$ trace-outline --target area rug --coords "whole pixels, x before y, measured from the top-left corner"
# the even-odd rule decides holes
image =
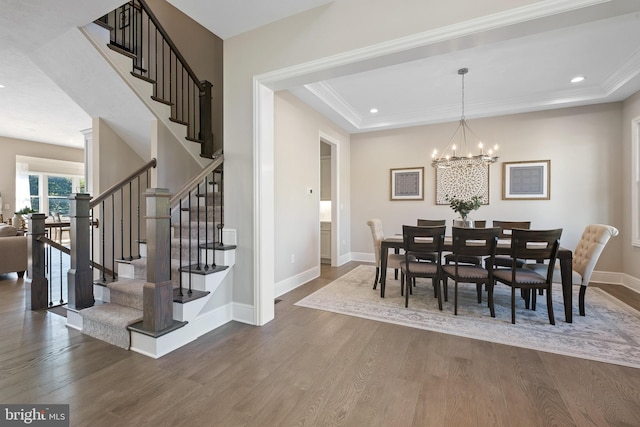
[[[586,317],[577,315],[577,286],[574,295],[574,310],[573,323],[565,323],[561,289],[560,285],[554,286],[553,298],[556,324],[551,326],[548,320],[546,298],[538,296],[537,311],[525,309],[524,302],[520,297],[516,297],[516,325],[511,324],[510,288],[499,283],[494,290],[496,318],[490,317],[484,290],[482,304],[478,304],[474,284],[459,284],[458,316],[453,315],[453,282],[449,280],[449,302],[443,302],[443,311],[439,311],[430,280],[420,279],[409,300],[409,308],[404,308],[404,297],[400,297],[400,280],[393,280],[392,269],[387,276],[385,298],[380,298],[380,291],[371,289],[376,267],[361,265],[337,280],[299,301],[295,305],[448,334],[632,367],[640,368],[640,313],[594,286],[586,292]]]

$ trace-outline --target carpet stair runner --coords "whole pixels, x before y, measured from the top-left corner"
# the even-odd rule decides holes
[[[143,289],[147,276],[147,259],[143,257],[127,262],[133,266],[133,278],[120,278],[118,281],[106,284],[110,295],[110,302],[85,309],[79,312],[83,320],[83,333],[128,350],[130,346],[130,335],[129,326],[143,320]],[[189,263],[196,264],[198,260],[198,234],[201,247],[206,246],[206,241],[217,243],[217,223],[211,221],[220,218],[220,208],[218,204],[215,209],[208,207],[206,217],[209,222],[205,224],[205,207],[192,203],[191,210],[191,223],[188,219],[188,212],[183,212],[182,223],[173,225],[171,244],[171,280],[175,290],[179,285],[180,275],[179,271],[181,263],[183,268],[188,267]],[[208,261],[208,265],[214,263],[214,256],[210,255]],[[201,258],[201,267],[204,271],[206,259]],[[180,260],[180,241],[182,241],[182,264]],[[199,230],[196,219],[199,215],[201,219]],[[209,204],[214,198],[209,192]],[[182,227],[182,240],[178,237]],[[216,193],[215,199],[219,200],[219,193]],[[204,199],[200,197],[202,205]],[[199,293],[200,296],[208,293]]]
[[[125,349],[130,349],[130,334],[127,327],[143,319],[143,288],[146,280],[132,279],[120,279],[119,281],[106,284],[110,294],[110,303],[97,305],[80,311],[83,321],[83,333]]]

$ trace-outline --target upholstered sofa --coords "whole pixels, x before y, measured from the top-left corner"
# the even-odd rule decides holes
[[[13,272],[17,272],[19,277],[23,277],[28,265],[28,238],[22,235],[18,235],[18,231],[12,226],[4,224],[0,224],[0,274],[4,274]]]

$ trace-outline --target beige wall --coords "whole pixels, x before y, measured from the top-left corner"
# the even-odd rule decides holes
[[[0,192],[2,195],[3,205],[10,204],[9,209],[4,210],[4,206],[0,206],[5,219],[11,217],[15,211],[15,195],[16,155],[20,155],[50,159],[71,161],[84,163],[84,150],[81,149],[10,138],[0,136]]]
[[[637,119],[640,115],[640,91],[624,102],[622,126],[624,139],[623,151],[621,156],[622,160],[621,168],[623,172],[623,180],[620,186],[623,195],[621,203],[623,214],[621,233],[618,239],[622,249],[623,259],[623,267],[621,271],[625,274],[630,276],[640,283],[640,248],[632,246],[631,242],[632,238],[632,228],[631,195],[633,181],[632,170],[632,161],[638,161],[638,159],[632,159],[631,142],[632,144],[632,120]]]
[[[349,240],[349,180],[348,167],[349,135],[287,91],[277,93],[275,99],[275,209],[277,213],[275,220],[275,277],[276,283],[319,267],[320,263],[319,245],[320,229],[319,209],[320,193],[320,134],[325,135],[339,145],[341,164],[346,167],[346,173],[340,174],[339,184],[342,203],[344,207],[340,213],[340,219],[333,224],[341,223],[342,239]],[[349,248],[338,245],[338,256],[347,252]],[[312,194],[307,194],[307,188],[312,188]],[[295,255],[295,262],[291,262],[291,255]]]
[[[612,103],[585,107],[561,109],[483,119],[470,120],[469,124],[477,136],[486,142],[497,141],[500,146],[498,162],[490,167],[490,203],[471,213],[471,218],[493,220],[531,220],[533,228],[563,228],[561,244],[569,248],[574,248],[585,226],[591,223],[602,223],[621,227],[622,135],[622,103]],[[382,218],[386,234],[400,233],[403,224],[414,224],[417,218],[446,219],[448,225],[457,215],[446,205],[435,205],[435,171],[430,165],[430,155],[434,148],[443,149],[456,127],[456,122],[397,130],[351,135],[352,213],[352,250],[355,258],[363,258],[366,253],[373,259],[371,237],[366,222],[370,217]],[[502,200],[502,161],[551,160],[551,200],[529,201]],[[425,201],[389,201],[390,186],[389,168],[425,167]],[[618,272],[622,269],[620,239],[614,239],[605,250],[597,266],[596,270]]]

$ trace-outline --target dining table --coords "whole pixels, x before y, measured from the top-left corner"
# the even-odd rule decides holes
[[[572,306],[573,302],[572,285],[572,251],[561,246],[558,251],[557,257],[560,263],[562,288],[565,317],[566,323],[572,323]],[[397,254],[404,245],[402,235],[393,235],[382,240],[381,245],[380,268],[381,272],[380,279],[380,287],[381,297],[384,297],[385,289],[388,251],[392,248]],[[511,250],[510,239],[499,239],[496,248],[496,255],[509,255]],[[447,236],[444,241],[443,248],[443,252],[452,252],[453,245],[451,237]]]

